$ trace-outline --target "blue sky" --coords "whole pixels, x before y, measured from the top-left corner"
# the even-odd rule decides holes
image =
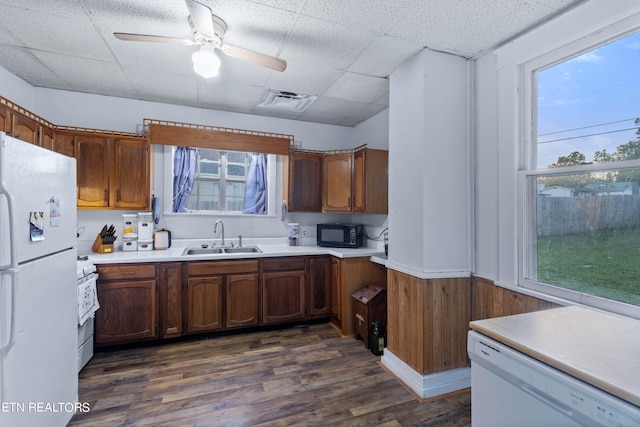
[[[543,168],[557,161],[558,157],[578,150],[586,156],[586,161],[591,161],[595,151],[606,149],[610,153],[614,152],[618,146],[636,138],[633,118],[640,117],[640,33],[636,33],[539,72],[538,79],[538,166]],[[630,128],[634,129],[621,132],[613,132]]]

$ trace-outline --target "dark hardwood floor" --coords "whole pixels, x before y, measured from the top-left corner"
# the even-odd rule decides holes
[[[437,400],[423,403],[415,397],[379,364],[379,358],[366,349],[362,341],[341,337],[333,327],[327,324],[315,324],[285,329],[246,333],[108,352],[97,353],[80,374],[79,401],[90,403],[91,411],[76,414],[68,426],[378,426],[470,426],[470,395],[468,391]]]

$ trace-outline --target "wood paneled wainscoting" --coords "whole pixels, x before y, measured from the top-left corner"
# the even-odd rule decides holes
[[[470,382],[469,364],[466,345],[468,326],[471,319],[471,303],[470,278],[435,278],[423,279],[388,268],[387,285],[388,312],[387,329],[388,343],[381,362],[402,381],[421,397],[426,398],[440,395],[468,387]]]
[[[387,329],[387,347],[381,360],[383,365],[422,398],[429,398],[470,387],[470,364],[466,345],[469,321],[511,315],[557,307],[556,304],[495,285],[492,281],[481,277],[451,278],[420,278],[389,268],[387,279],[388,318]]]
[[[472,309],[471,316],[472,320],[478,320],[524,313],[559,307],[559,305],[501,287],[496,285],[491,280],[473,276],[471,284],[471,293]]]

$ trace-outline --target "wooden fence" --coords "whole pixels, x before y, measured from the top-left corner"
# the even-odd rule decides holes
[[[580,234],[591,231],[606,229],[623,229],[640,227],[640,195],[611,195],[609,196],[598,196],[582,198],[574,197],[550,197],[538,196],[537,201],[537,228],[538,236],[548,236],[557,235]]]

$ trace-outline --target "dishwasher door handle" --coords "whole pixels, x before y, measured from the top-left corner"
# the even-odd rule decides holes
[[[557,410],[561,412],[569,417],[573,417],[573,410],[569,407],[558,401],[552,397],[546,394],[535,388],[528,383],[523,381],[518,381],[518,387],[530,395],[538,399]]]

